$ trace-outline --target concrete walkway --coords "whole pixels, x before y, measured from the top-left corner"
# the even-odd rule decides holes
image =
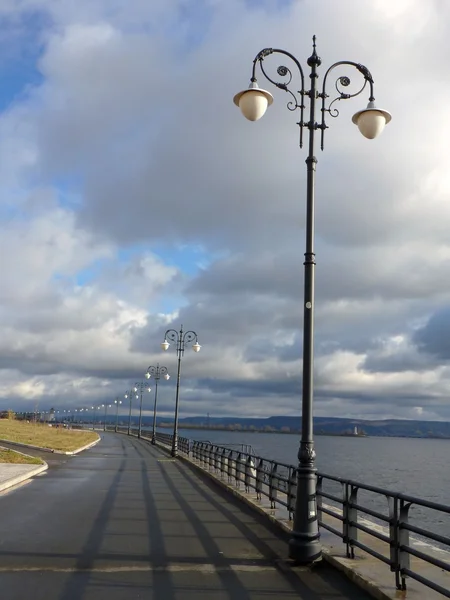
[[[124,600],[140,599],[153,600],[333,600],[350,599],[367,600],[368,596],[331,567],[323,564],[311,569],[290,567],[286,561],[286,540],[252,511],[214,485],[198,477],[186,466],[169,458],[163,451],[132,438],[107,433],[100,444],[85,453],[53,467],[31,484],[0,497],[1,532],[0,539],[0,586],[2,600],[22,600],[30,596],[35,600]]]
[[[25,464],[10,464],[0,463],[0,492],[1,492],[19,484],[40,473],[47,469],[47,465]]]

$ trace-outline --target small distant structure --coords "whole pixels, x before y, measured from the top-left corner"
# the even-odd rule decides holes
[[[359,434],[357,426],[355,426],[354,429],[353,435],[356,436],[360,435]]]
[[[46,412],[41,415],[41,421],[51,423],[51,422],[55,422],[55,409],[51,407],[50,411]]]

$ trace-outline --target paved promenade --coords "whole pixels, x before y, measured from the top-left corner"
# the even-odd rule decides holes
[[[49,463],[49,471],[15,491],[0,495],[0,587],[2,600],[131,600],[136,599],[157,600],[333,600],[350,599],[366,600],[368,596],[327,565],[318,565],[312,570],[305,568],[291,568],[286,562],[286,541],[248,509],[193,473],[188,467],[170,458],[161,450],[127,436],[106,434],[100,444],[79,456]]]

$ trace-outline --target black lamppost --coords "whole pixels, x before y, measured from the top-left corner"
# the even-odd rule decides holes
[[[325,130],[328,126],[325,121],[326,116],[337,117],[340,113],[333,105],[336,101],[348,99],[358,95],[369,85],[369,103],[366,109],[358,111],[352,119],[364,136],[370,139],[375,138],[392,118],[387,111],[374,107],[373,78],[366,66],[350,61],[339,61],[330,66],[324,75],[321,91],[317,87],[317,69],[322,63],[316,52],[316,39],[314,35],[312,55],[306,60],[310,70],[310,89],[306,89],[303,69],[296,57],[284,50],[267,48],[259,52],[254,59],[250,87],[234,96],[234,101],[248,120],[255,121],[263,116],[268,106],[272,104],[273,98],[269,92],[259,88],[255,74],[257,63],[265,79],[291,95],[287,107],[291,111],[300,110],[300,147],[303,147],[303,129],[309,129],[308,145],[306,201],[306,248],[304,266],[303,372],[302,387],[302,431],[298,456],[297,489],[293,528],[289,546],[289,557],[301,564],[308,564],[321,556],[321,549],[316,506],[316,474],[313,435],[313,358],[315,253],[314,248],[314,210],[315,176],[317,160],[315,153],[315,132],[321,129],[321,147],[323,151]],[[338,94],[332,101],[328,101],[329,96],[326,92],[328,76],[336,67],[353,66],[364,80],[362,87],[353,93],[344,92],[351,82],[347,76],[339,76],[334,84]],[[265,71],[264,60],[272,54],[281,54],[290,59],[298,69],[300,88],[296,87],[293,92],[289,86],[294,76],[287,66],[278,66],[277,73],[282,80],[277,82]],[[321,118],[316,122],[316,101],[320,102]],[[309,103],[309,119],[304,121],[305,101]]]
[[[128,393],[128,391],[124,394],[125,399],[129,398],[129,415],[128,426],[128,430],[127,434],[130,435],[131,426],[132,406],[133,393],[133,389],[131,389]],[[136,400],[138,398],[137,394],[136,396]]]
[[[105,404],[104,407],[105,407],[104,424],[104,431],[106,431],[106,425],[107,413],[107,409],[110,408],[111,408],[111,404]]]
[[[93,418],[93,430],[95,429],[96,419],[97,409],[99,409],[102,407],[100,406],[95,406],[93,407],[92,407],[94,411]]]
[[[138,438],[141,438],[142,424],[142,414],[143,398],[143,394],[144,390],[151,391],[151,388],[143,381],[135,383],[134,392],[140,392],[140,410],[139,415],[138,434]]]
[[[115,432],[119,431],[118,430],[118,417],[119,405],[123,404],[122,403],[122,401],[117,397],[114,401],[114,402],[116,405],[116,415]]]
[[[154,407],[153,416],[152,437],[151,442],[154,446],[156,442],[156,422],[157,402],[158,382],[162,375],[166,380],[170,380],[170,376],[166,367],[160,367],[158,362],[156,366],[149,366],[145,375],[148,380],[151,376],[155,381],[155,390]]]
[[[178,359],[177,384],[176,389],[176,398],[174,424],[173,437],[171,455],[176,458],[178,451],[178,423],[179,401],[180,374],[181,372],[181,359],[184,354],[185,345],[194,342],[192,348],[195,352],[199,352],[201,347],[198,342],[198,335],[193,331],[189,331],[183,332],[182,324],[179,332],[173,329],[168,329],[165,334],[164,340],[161,344],[161,346],[164,351],[168,350],[170,345],[168,341],[169,340],[177,343],[176,348]]]

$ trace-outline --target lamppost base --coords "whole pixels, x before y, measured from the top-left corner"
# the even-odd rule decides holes
[[[290,540],[289,541],[289,558],[293,560],[295,564],[304,565],[310,564],[320,559],[322,555],[322,547],[320,541],[320,535],[315,536],[312,538],[306,535],[293,532]]]
[[[151,443],[152,445],[156,445],[156,441],[155,438],[152,438]]]
[[[314,452],[310,445],[301,443],[299,454],[299,465],[297,471],[297,485],[293,527],[289,544],[289,557],[297,564],[310,564],[321,558],[322,551],[320,540],[317,505],[317,479],[313,461],[314,457]],[[310,460],[305,465],[305,458]]]

